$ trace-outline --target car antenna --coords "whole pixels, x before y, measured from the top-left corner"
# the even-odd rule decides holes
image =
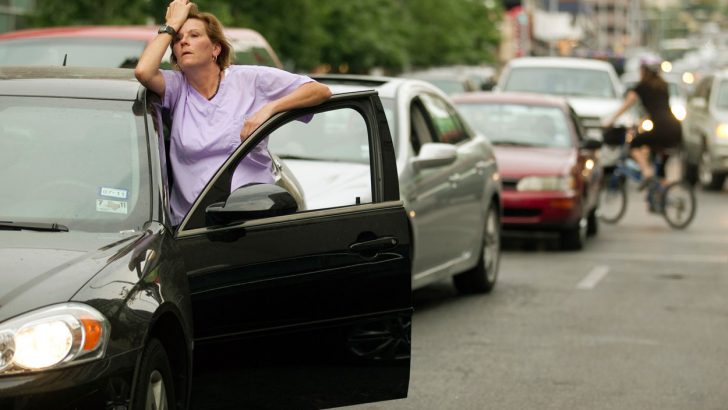
[[[64,56],[64,59],[62,65],[63,66],[65,67],[66,66],[67,58],[67,52]]]

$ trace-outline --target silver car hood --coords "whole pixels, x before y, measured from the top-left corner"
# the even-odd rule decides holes
[[[307,209],[318,209],[339,206],[354,205],[358,196],[361,203],[372,202],[369,165],[356,163],[324,161],[287,159],[283,161],[296,177],[300,185]]]

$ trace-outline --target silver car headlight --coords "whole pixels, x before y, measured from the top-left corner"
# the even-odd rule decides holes
[[[575,185],[574,176],[528,176],[519,180],[516,187],[517,191],[570,191],[574,189]]]
[[[42,370],[61,367],[100,358],[104,354],[110,335],[110,326],[106,318],[92,307],[77,303],[65,303],[44,308],[22,315],[0,324],[0,375],[22,372]]]

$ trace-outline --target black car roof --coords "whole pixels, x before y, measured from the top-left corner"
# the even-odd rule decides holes
[[[61,97],[126,100],[136,100],[141,86],[134,76],[133,69],[70,67],[36,66],[18,67],[0,66],[0,95]]]

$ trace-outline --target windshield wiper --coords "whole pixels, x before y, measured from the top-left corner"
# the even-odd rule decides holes
[[[534,143],[530,143],[514,141],[500,141],[494,140],[493,143],[495,145],[519,146],[527,147],[536,146]]]
[[[69,228],[65,225],[54,223],[26,222],[17,223],[8,221],[0,221],[0,230],[28,230],[50,232],[68,232]]]

